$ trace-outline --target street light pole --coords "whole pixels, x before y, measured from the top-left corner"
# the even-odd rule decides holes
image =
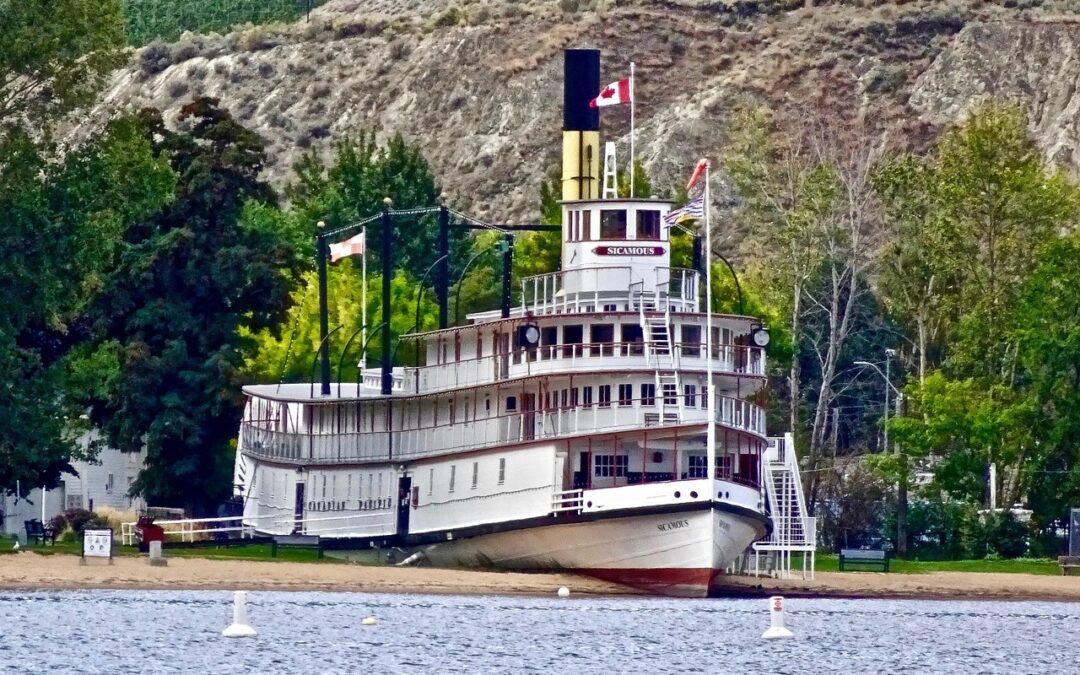
[[[897,486],[896,543],[896,556],[903,558],[907,553],[907,527],[906,523],[908,506],[908,477],[907,456],[900,453],[899,446],[892,449],[900,464],[900,473]],[[886,368],[884,372],[875,364],[865,361],[856,361],[854,365],[868,366],[874,369],[884,380],[886,384],[886,399],[884,437],[885,450],[888,451],[888,427],[887,423],[889,410],[888,401],[890,390],[896,395],[895,404],[895,416],[900,417],[903,413],[904,395],[892,383],[890,377],[890,366],[891,358],[897,354],[894,349],[885,349],[885,364]]]

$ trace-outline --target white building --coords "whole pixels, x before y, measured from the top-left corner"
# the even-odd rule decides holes
[[[94,463],[79,461],[71,463],[78,475],[63,475],[61,484],[57,488],[45,491],[43,501],[41,488],[33,490],[24,498],[18,499],[10,495],[4,495],[0,500],[0,510],[4,515],[2,530],[4,534],[24,534],[24,521],[32,519],[50,519],[65,509],[78,508],[90,509],[104,507],[123,509],[144,509],[144,500],[127,497],[130,487],[143,467],[146,456],[145,450],[138,453],[126,453],[112,448],[102,447]],[[79,439],[80,446],[87,447],[101,437],[97,430],[91,430]]]

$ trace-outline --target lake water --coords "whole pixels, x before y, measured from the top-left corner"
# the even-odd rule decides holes
[[[653,598],[472,597],[375,594],[250,592],[249,620],[260,633],[255,639],[226,640],[220,631],[231,622],[231,592],[99,591],[0,592],[0,673],[521,673],[749,673],[845,671],[855,673],[1031,673],[1080,671],[1080,605],[1063,603],[848,600],[787,600],[787,623],[796,637],[778,642],[759,639],[769,620],[766,600],[684,600]],[[360,626],[366,615],[377,618],[376,626]]]

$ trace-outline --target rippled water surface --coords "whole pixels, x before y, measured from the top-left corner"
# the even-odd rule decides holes
[[[876,672],[1009,673],[1068,672],[1080,671],[1080,605],[1060,603],[849,600],[788,600],[788,622],[796,637],[780,642],[759,639],[769,622],[765,600],[685,600],[642,598],[471,597],[373,594],[251,592],[249,621],[260,633],[255,639],[225,640],[220,631],[232,621],[230,592],[94,591],[0,592],[0,673],[352,673],[451,672],[666,673]],[[360,626],[366,615],[377,618],[376,626]]]

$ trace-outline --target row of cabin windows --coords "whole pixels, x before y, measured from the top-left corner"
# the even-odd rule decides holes
[[[599,240],[626,240],[628,235],[627,226],[627,212],[623,209],[606,209],[600,211],[600,223]],[[637,210],[635,214],[636,220],[636,228],[634,240],[655,241],[661,239],[661,210]],[[578,241],[592,240],[592,210],[571,210],[568,214],[568,227],[567,240],[571,242]]]
[[[545,392],[543,396],[543,409],[574,408],[580,405],[586,407],[593,407],[593,386],[586,386],[581,388],[568,388]],[[698,385],[686,383],[683,387],[683,404],[688,407],[696,407],[700,403],[702,408],[707,407],[707,385],[701,385],[701,397],[698,396]],[[633,384],[618,384],[616,403],[620,406],[634,406]],[[639,387],[639,401],[641,405],[647,406],[656,405],[656,393],[655,384],[645,383]],[[612,404],[612,385],[598,385],[597,390],[597,406],[609,408]],[[661,393],[664,405],[677,405],[679,396],[675,383],[664,384]],[[506,401],[506,412],[511,413],[518,411],[518,396],[507,396]]]
[[[575,349],[569,346],[585,343],[585,327],[579,323],[570,325],[541,327],[540,346],[566,345],[564,356],[580,354],[580,348]],[[617,341],[625,343],[643,343],[642,327],[638,324],[619,324],[620,337],[616,341],[616,324],[591,324],[589,328],[589,342],[593,344],[611,344]],[[684,355],[693,355],[698,349],[703,340],[702,326],[688,324],[678,326],[671,324],[668,334],[674,338],[678,334]],[[441,342],[436,352],[438,363],[458,362],[462,359],[461,333],[456,333],[453,342],[453,359],[451,359],[451,340]],[[727,328],[713,328],[714,344],[732,344],[735,332]],[[516,351],[523,348],[520,331],[514,331],[512,337],[512,349]],[[481,358],[483,351],[483,341],[479,337],[475,343],[475,358]],[[602,311],[619,311],[618,304],[605,304]],[[640,354],[642,348],[635,347],[633,353]]]
[[[471,489],[478,489],[480,472],[479,469],[479,462],[475,461],[472,463],[471,484]],[[498,471],[498,485],[502,485],[505,483],[506,471],[506,458],[499,458]],[[456,487],[456,481],[457,465],[451,465],[449,477],[448,492],[453,493]],[[433,496],[435,481],[435,468],[429,468],[428,496]]]
[[[593,459],[593,476],[598,477],[627,477],[629,466],[629,457],[625,455],[596,455]],[[704,478],[708,477],[707,456],[690,455],[688,459],[687,478]],[[734,458],[730,455],[721,455],[716,458],[717,468],[725,475],[731,474]],[[653,463],[657,464],[663,461],[663,453],[653,453]]]

